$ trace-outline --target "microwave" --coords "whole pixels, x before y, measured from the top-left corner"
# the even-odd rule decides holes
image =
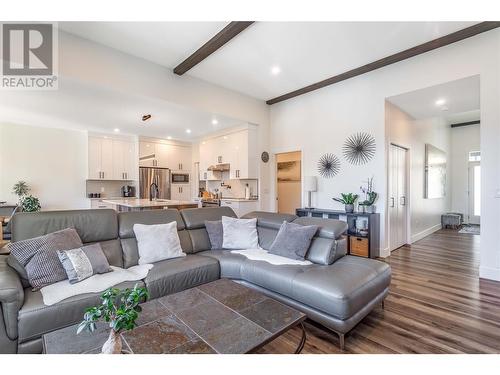
[[[173,184],[178,183],[189,183],[189,174],[187,173],[172,173],[171,176],[171,181]]]

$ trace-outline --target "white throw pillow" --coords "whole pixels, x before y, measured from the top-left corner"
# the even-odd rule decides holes
[[[256,226],[257,222],[257,218],[249,219],[238,219],[224,216],[222,217],[223,233],[223,249],[254,249],[259,247],[258,240],[258,235]]]
[[[145,264],[157,262],[162,260],[186,256],[186,255],[182,250],[177,230],[177,222],[174,221],[166,224],[147,225],[141,224],[134,224],[133,229],[137,240],[139,257],[138,264]]]

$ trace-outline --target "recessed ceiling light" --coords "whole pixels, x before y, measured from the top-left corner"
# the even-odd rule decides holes
[[[167,136],[167,139],[170,140],[173,138],[171,136]]]
[[[212,125],[217,125],[218,124],[218,120],[217,119],[213,119],[212,121]]]
[[[436,105],[437,106],[441,106],[445,104],[446,102],[446,100],[444,99],[438,99],[438,101],[437,99],[435,103]]]
[[[116,128],[115,127],[114,132],[118,133],[116,132],[120,132],[120,129]]]
[[[278,66],[273,66],[271,69],[271,73],[274,75],[278,75],[281,71],[281,68]]]
[[[205,142],[204,140],[202,143],[203,145],[207,143]]]
[[[223,136],[223,139],[227,139],[228,137],[227,136]]]
[[[191,130],[190,129],[186,129],[186,133],[190,134],[191,132]]]

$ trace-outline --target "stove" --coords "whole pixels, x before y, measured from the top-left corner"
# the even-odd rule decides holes
[[[219,207],[221,204],[221,200],[219,199],[201,199],[202,207]]]

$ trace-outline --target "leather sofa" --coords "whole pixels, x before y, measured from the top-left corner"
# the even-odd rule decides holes
[[[389,266],[383,262],[346,255],[345,223],[332,219],[299,218],[295,216],[261,212],[250,213],[245,217],[257,217],[258,223],[259,245],[268,250],[283,220],[305,225],[313,223],[321,227],[313,240],[307,256],[314,264],[304,266],[274,265],[261,261],[254,261],[228,250],[211,250],[208,234],[204,225],[205,220],[217,220],[224,216],[237,217],[230,207],[214,208],[190,209],[179,211],[173,209],[117,213],[113,210],[79,210],[15,214],[12,220],[12,241],[18,241],[38,236],[69,227],[75,227],[84,244],[99,242],[111,265],[128,268],[138,263],[137,243],[132,228],[134,223],[157,224],[176,221],[181,244],[186,257],[157,262],[144,280],[138,282],[148,288],[151,298],[156,298],[210,282],[222,277],[232,279],[303,311],[309,318],[318,322],[339,334],[342,347],[345,335],[387,296],[391,275]],[[84,309],[99,302],[99,292],[72,297],[51,306],[44,305],[40,291],[33,292],[23,277],[23,272],[12,257],[1,256],[0,261],[0,353],[42,353],[41,337],[45,333],[77,323],[82,319]],[[118,284],[118,288],[131,287],[136,282]]]

